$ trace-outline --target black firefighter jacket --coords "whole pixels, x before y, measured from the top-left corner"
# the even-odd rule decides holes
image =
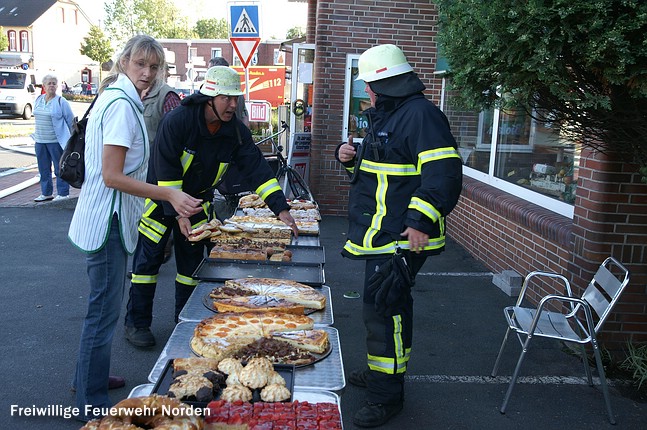
[[[212,135],[206,125],[204,111],[208,98],[198,93],[184,99],[181,105],[165,115],[158,128],[149,168],[147,182],[179,189],[193,196],[204,200],[204,211],[193,216],[191,220],[193,227],[207,220],[209,206],[213,196],[214,187],[226,172],[231,162],[236,162],[241,174],[275,214],[289,208],[285,196],[268,163],[254,143],[249,129],[235,117],[230,122],[223,122],[219,130]],[[170,203],[147,199],[139,231],[154,240],[165,229],[154,221],[170,216],[175,217],[177,213]]]
[[[356,183],[351,185],[349,207],[349,236],[341,254],[350,258],[370,258],[393,253],[398,246],[403,249],[409,249],[407,238],[399,235],[409,226],[429,235],[429,242],[423,252],[428,255],[440,253],[445,247],[445,216],[456,206],[462,187],[462,162],[445,115],[420,92],[406,97],[398,98],[379,96],[375,107],[364,112],[369,116],[369,131],[359,150],[362,160],[356,159],[344,164],[349,173],[358,168]]]

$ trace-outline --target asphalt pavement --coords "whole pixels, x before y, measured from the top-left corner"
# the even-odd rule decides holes
[[[497,378],[489,376],[505,330],[502,308],[515,302],[492,283],[492,274],[460,246],[450,239],[446,252],[428,260],[418,276],[414,291],[415,309],[414,344],[405,383],[406,394],[404,410],[382,429],[631,429],[644,428],[647,417],[647,405],[632,399],[622,381],[612,381],[611,401],[619,424],[612,426],[608,422],[600,389],[586,385],[581,362],[556,342],[537,339],[529,352],[506,414],[500,414],[499,408],[520,349],[518,343],[511,337]],[[0,197],[0,280],[2,287],[0,345],[0,366],[5,369],[0,387],[0,429],[31,429],[68,430],[81,428],[80,423],[64,416],[64,408],[74,406],[74,396],[69,390],[88,293],[84,256],[67,241],[66,234],[76,201],[36,204],[32,202],[35,185],[10,199]],[[344,242],[347,225],[345,218],[324,216],[321,222],[321,243],[326,250],[325,279],[331,290],[335,327],[339,332],[345,374],[365,365],[364,330],[361,320],[361,299],[344,299],[344,292],[361,290],[363,263],[343,259],[339,252]],[[146,351],[132,347],[124,338],[123,325],[119,324],[113,343],[111,373],[126,377],[127,386],[110,392],[114,403],[126,398],[134,387],[148,382],[147,377],[174,328],[173,313],[174,259],[161,267],[152,328],[159,343]],[[345,430],[353,429],[352,416],[365,399],[363,389],[348,385],[339,393]],[[25,416],[36,408],[44,408],[45,416]]]

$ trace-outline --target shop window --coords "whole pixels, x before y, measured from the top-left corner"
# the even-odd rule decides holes
[[[11,51],[17,51],[17,46],[16,33],[14,30],[10,30],[7,34],[8,38],[8,50]]]
[[[464,174],[572,219],[579,162],[579,146],[560,135],[556,124],[537,121],[521,110],[506,110],[492,109],[481,112],[462,110],[455,105],[452,92],[447,89],[447,81],[443,78],[443,90],[440,105],[448,119],[464,165]],[[370,106],[370,101],[364,90],[365,82],[356,80],[358,72],[357,64],[359,55],[348,55],[346,65],[344,112],[344,124],[340,141],[345,141],[351,133],[358,144],[363,137],[367,119],[361,112]]]
[[[30,50],[29,45],[29,41],[28,32],[26,31],[21,31],[20,34],[20,39],[21,49],[19,49],[23,52],[29,52]]]
[[[579,145],[560,136],[558,125],[553,123],[535,120],[524,111],[512,109],[504,110],[492,109],[478,113],[461,110],[454,106],[451,91],[446,91],[444,95],[444,111],[449,120],[463,160],[465,174],[479,180],[568,217],[572,218],[579,162]]]
[[[368,125],[366,116],[361,113],[370,107],[370,99],[364,90],[366,85],[364,81],[360,80],[356,80],[358,73],[358,61],[359,55],[349,55],[347,59],[346,70],[346,79],[344,105],[344,116],[345,120],[341,140],[346,142],[348,135],[353,135],[354,139],[359,143],[365,135],[365,130]]]

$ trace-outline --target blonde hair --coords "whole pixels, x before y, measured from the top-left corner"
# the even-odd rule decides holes
[[[151,36],[145,35],[137,35],[128,40],[122,51],[118,54],[108,75],[101,83],[99,90],[99,94],[108,86],[115,81],[120,73],[125,73],[125,69],[121,60],[129,60],[134,56],[140,54],[147,58],[157,58],[159,65],[158,72],[154,79],[151,83],[151,87],[155,85],[159,80],[163,80],[166,68],[164,50],[161,44]]]

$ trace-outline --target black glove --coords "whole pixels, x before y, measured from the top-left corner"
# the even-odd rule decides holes
[[[398,315],[405,307],[410,294],[410,290],[413,283],[413,278],[407,264],[403,254],[396,252],[391,259],[377,268],[375,273],[369,278],[369,282],[367,288],[367,294],[374,299],[375,306],[375,310],[379,315],[386,316]]]

